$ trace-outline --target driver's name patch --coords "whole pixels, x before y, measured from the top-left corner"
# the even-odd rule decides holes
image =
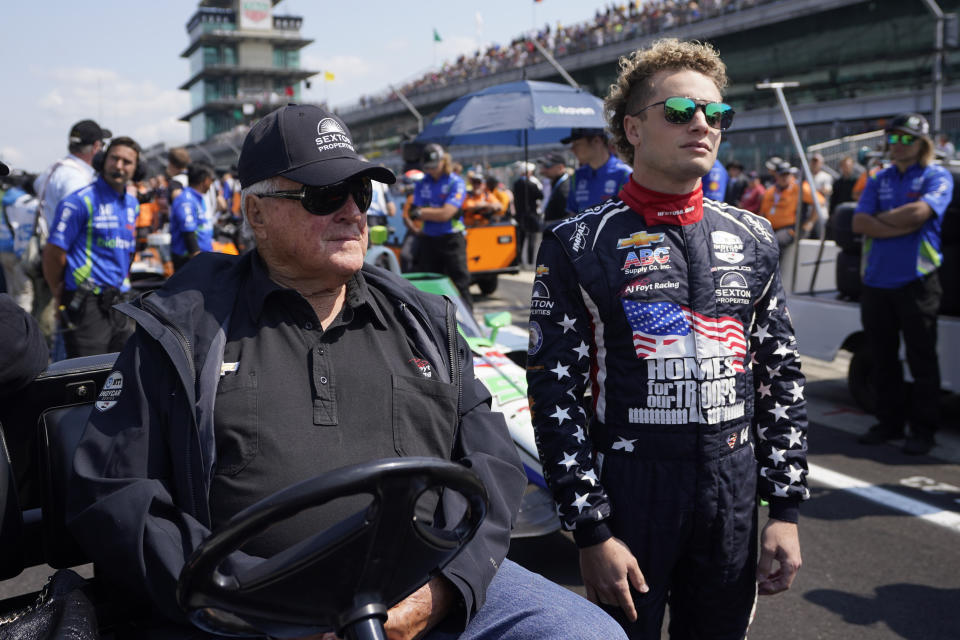
[[[123,377],[122,373],[118,371],[114,371],[108,376],[95,404],[96,410],[104,412],[112,408],[117,404],[123,385]]]

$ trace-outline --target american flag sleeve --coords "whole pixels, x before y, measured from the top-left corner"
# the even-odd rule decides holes
[[[559,241],[553,234],[546,233],[538,255],[536,276],[531,299],[530,338],[528,353],[527,378],[532,420],[545,479],[552,492],[563,528],[574,532],[578,545],[586,546],[600,542],[610,535],[603,521],[610,513],[609,501],[599,481],[591,440],[587,432],[587,415],[581,404],[591,376],[591,364],[596,356],[590,328],[590,317],[584,304],[575,270]]]
[[[805,379],[801,371],[799,353],[780,278],[779,269],[775,267],[763,293],[755,305],[755,314],[750,337],[750,355],[755,391],[755,409],[754,424],[756,439],[755,450],[759,468],[759,489],[761,496],[770,503],[770,516],[782,520],[796,522],[798,504],[809,497],[806,479],[807,426],[806,403],[804,396]]]

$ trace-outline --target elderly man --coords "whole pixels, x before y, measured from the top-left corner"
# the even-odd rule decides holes
[[[490,395],[473,376],[471,352],[456,330],[455,307],[449,300],[423,293],[387,271],[364,265],[371,180],[394,183],[391,171],[358,159],[346,124],[319,107],[290,105],[266,115],[247,134],[239,161],[243,212],[256,237],[256,249],[240,257],[201,252],[159,290],[126,309],[140,327],[120,355],[107,394],[93,413],[76,455],[70,497],[71,529],[101,575],[144,601],[174,624],[184,620],[173,599],[177,577],[187,557],[209,533],[239,511],[282,488],[343,465],[393,456],[424,455],[458,460],[481,476],[491,499],[487,517],[463,553],[429,583],[390,610],[386,625],[391,638],[414,638],[431,629],[463,638],[528,637],[543,630],[545,637],[616,638],[604,614],[584,600],[505,560],[510,530],[526,481],[501,415],[489,412]],[[351,515],[356,505],[341,505],[276,525],[229,558],[231,567],[250,566]]]

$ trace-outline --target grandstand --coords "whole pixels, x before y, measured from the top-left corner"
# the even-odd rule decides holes
[[[735,159],[754,168],[768,155],[792,156],[791,147],[774,94],[755,90],[754,85],[765,80],[791,80],[801,84],[787,93],[802,140],[808,144],[883,127],[884,119],[903,110],[931,113],[935,23],[923,0],[705,0],[700,3],[649,0],[638,7],[633,3],[599,13],[581,24],[533,35],[584,88],[601,97],[616,76],[618,58],[661,37],[708,40],[717,47],[727,64],[731,81],[727,97],[738,113],[734,129],[725,134],[719,157],[724,161]],[[523,78],[563,82],[559,74],[520,33],[515,41],[446,63],[439,69],[408,81],[398,87],[427,121],[458,96],[490,86]],[[395,168],[400,166],[399,144],[417,134],[417,120],[386,86],[381,91],[337,110],[349,125],[363,152]],[[944,58],[945,83],[942,93],[943,130],[955,137],[960,133],[960,51],[948,49]],[[517,159],[517,148],[456,148],[457,159],[467,163],[482,159],[495,163]],[[939,0],[944,12],[956,12],[960,0]]]

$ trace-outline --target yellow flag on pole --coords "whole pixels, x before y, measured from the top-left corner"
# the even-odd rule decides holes
[[[328,71],[324,71],[324,80],[327,81],[331,81],[335,80],[335,74],[332,72]]]

